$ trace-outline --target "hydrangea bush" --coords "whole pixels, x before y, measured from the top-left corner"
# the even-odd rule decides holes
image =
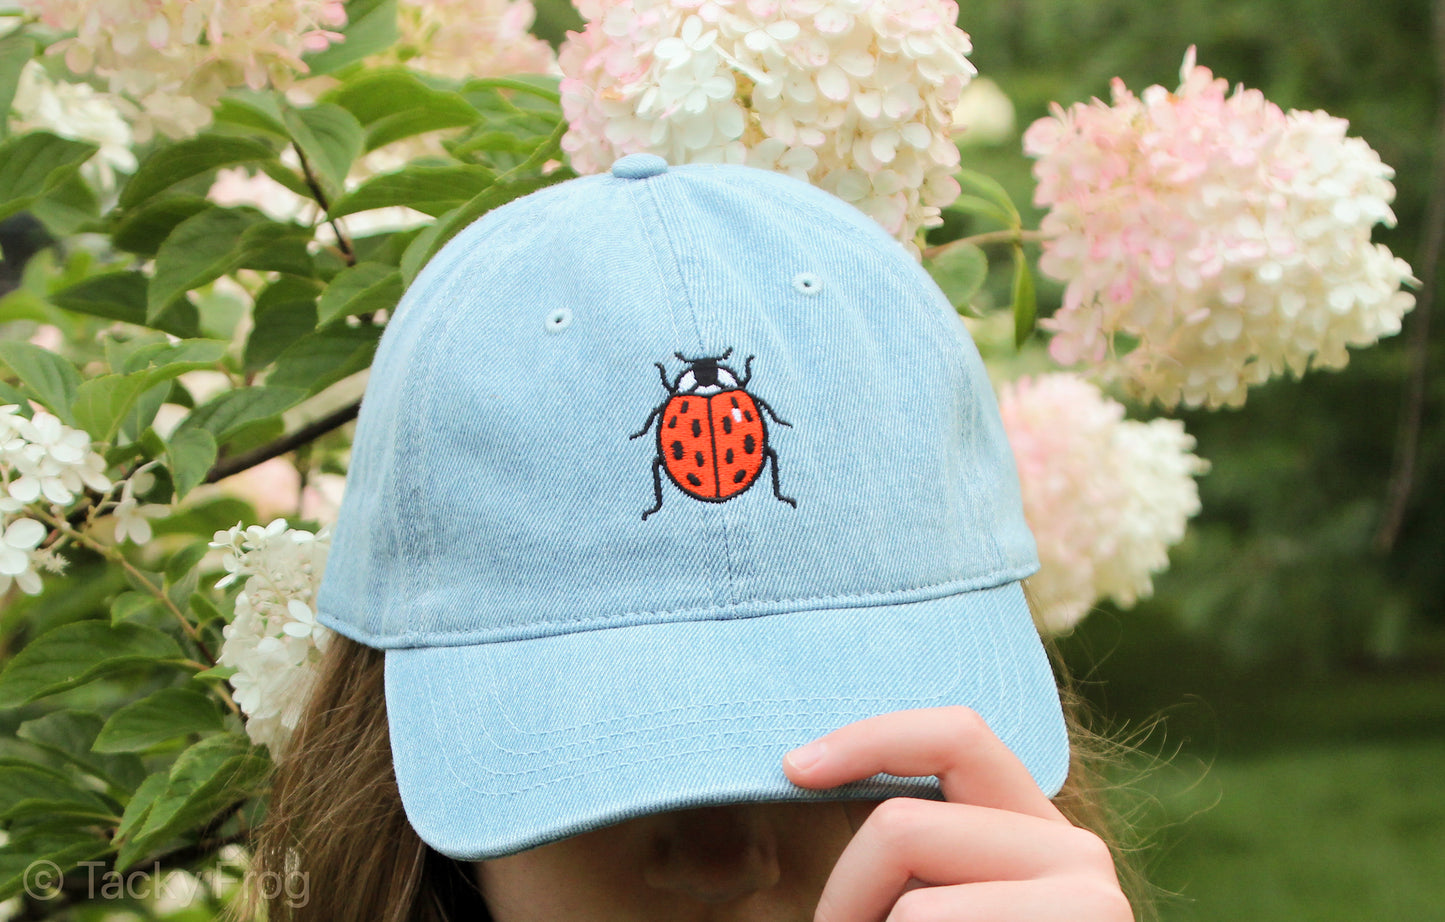
[[[1246,387],[1284,369],[1342,365],[1347,351],[1398,329],[1410,269],[1368,238],[1374,224],[1390,221],[1390,169],[1325,113],[1288,113],[1186,61],[1181,88],[1058,109],[1026,133],[1048,217],[1030,230],[1002,186],[959,153],[1009,133],[1013,109],[993,83],[973,82],[972,44],[952,0],[577,0],[586,24],[553,50],[526,32],[535,12],[527,0],[298,0],[226,4],[173,0],[22,0],[20,16],[0,17],[0,219],[25,212],[58,241],[28,261],[20,284],[0,305],[0,714],[15,731],[0,738],[0,901],[19,898],[32,918],[83,901],[88,860],[115,874],[157,861],[197,869],[246,839],[332,634],[316,622],[315,595],[346,470],[348,434],[377,342],[405,286],[452,235],[495,206],[646,150],[678,162],[736,162],[786,172],[855,203],[924,264],[959,311],[1010,325],[1010,344],[1034,348],[1033,242],[1042,242],[1041,270],[1067,285],[1064,307],[1043,323],[1055,362],[1084,366],[1001,382],[1000,400],[1043,565],[1033,581],[1041,631],[1067,631],[1102,598],[1126,606],[1148,593],[1199,504],[1194,478],[1208,467],[1177,420],[1132,421],[1101,384],[1166,404],[1238,405]],[[1014,279],[1008,309],[990,310],[980,294],[993,254],[1002,255]],[[63,876],[43,893],[24,892],[34,860],[52,861]],[[982,224],[976,235],[938,240],[946,211]],[[138,902],[135,912],[158,918],[165,908]]]

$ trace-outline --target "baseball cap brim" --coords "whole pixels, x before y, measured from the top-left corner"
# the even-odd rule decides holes
[[[751,617],[642,624],[502,642],[388,649],[385,655],[385,691],[396,778],[406,814],[423,842],[461,861],[499,857],[648,813],[725,803],[941,796],[936,779],[880,775],[819,792],[800,788],[786,778],[781,761],[786,751],[853,721],[896,710],[962,704],[973,708],[1024,763],[1045,795],[1057,794],[1068,772],[1068,746],[1057,686],[1018,581],[999,586],[887,606],[858,606]]]

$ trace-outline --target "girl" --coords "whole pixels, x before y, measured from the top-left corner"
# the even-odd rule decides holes
[[[1081,729],[1070,724],[1021,584],[1038,567],[1011,457],[983,365],[957,314],[918,262],[872,218],[827,192],[776,172],[719,163],[670,167],[660,156],[633,154],[603,173],[547,187],[490,212],[450,242],[416,279],[389,322],[375,357],[356,429],[346,491],[317,601],[320,621],[337,631],[308,711],[280,764],[255,854],[260,869],[307,875],[306,900],[270,901],[271,919],[733,921],[1132,920],[1103,831]]]

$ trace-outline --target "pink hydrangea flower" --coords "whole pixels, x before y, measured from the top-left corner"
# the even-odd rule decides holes
[[[1168,568],[1168,549],[1182,539],[1188,519],[1201,509],[1194,477],[1207,471],[1209,464],[1191,453],[1195,443],[1177,420],[1155,419],[1146,423],[1124,419],[1124,407],[1079,376],[1061,372],[1017,379],[1000,387],[1000,412],[1018,466],[1025,516],[1038,546],[1041,569],[1029,580],[1040,629],[1053,634],[1071,629],[1100,599],[1111,598],[1124,608],[1153,593],[1152,575]]]
[[[570,125],[562,143],[578,173],[603,172],[619,155],[652,152],[674,162],[738,162],[786,173],[827,190],[869,214],[919,258],[918,231],[942,223],[941,208],[955,201],[961,189],[953,176],[960,154],[949,133],[960,93],[976,71],[966,56],[973,50],[968,35],[956,27],[958,6],[951,0],[587,0],[576,5],[588,23],[583,33],[569,32],[559,52],[563,112]]]
[[[1339,368],[1347,364],[1347,346],[1365,346],[1396,332],[1415,299],[1400,286],[1411,279],[1410,266],[1370,239],[1374,224],[1394,225],[1392,171],[1363,140],[1346,137],[1347,123],[1322,112],[1283,111],[1255,90],[1235,89],[1198,65],[1191,46],[1175,93],[1153,85],[1137,98],[1116,78],[1112,106],[1095,99],[1036,121],[1025,134],[1024,150],[1035,159],[1036,204],[1048,207],[1041,271],[1067,285],[1062,309],[1040,325],[1054,333],[1049,351],[1060,364],[1093,363],[1106,379],[1121,379],[1134,394],[1170,406],[1240,406],[1248,388],[1288,369],[1298,376],[1309,367]],[[1138,343],[1126,353],[1120,349],[1120,334]]]

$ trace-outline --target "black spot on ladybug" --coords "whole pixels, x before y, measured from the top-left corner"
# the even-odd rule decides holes
[[[701,437],[701,423],[699,419],[693,419],[692,424],[692,433],[694,437]]]
[[[676,414],[670,418],[668,424],[668,428],[675,428],[676,426],[677,418]]]
[[[733,463],[734,453],[732,448],[727,448],[725,455],[725,463],[730,465]]]
[[[744,440],[744,450],[746,454],[751,454],[755,451],[756,445],[754,437],[749,433]]]
[[[747,474],[747,470],[741,467],[735,474],[733,480],[734,483],[738,483],[742,481]]]
[[[689,401],[684,400],[681,404],[680,408],[680,412],[684,413],[684,414],[688,412]]]
[[[750,422],[753,420],[753,416],[749,410],[744,410],[744,416],[746,421]]]
[[[671,446],[673,454],[675,460],[681,460],[684,455],[684,448],[681,441],[674,441]]]
[[[694,452],[697,467],[703,467],[706,463],[704,454],[700,451]]]
[[[731,416],[723,416],[723,426],[725,434],[731,434],[732,428],[732,421]]]
[[[702,482],[695,474],[687,474],[687,480],[694,486],[701,486]]]
[[[739,403],[736,397],[731,397],[731,405],[735,408],[739,407]]]

